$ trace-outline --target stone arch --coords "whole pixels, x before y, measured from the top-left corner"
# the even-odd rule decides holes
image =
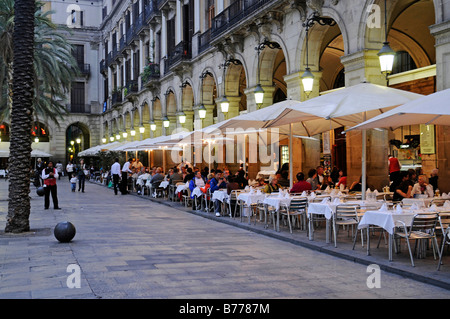
[[[230,64],[227,69],[225,80],[225,88],[226,90],[225,95],[228,97],[240,97],[239,104],[239,111],[243,111],[247,110],[247,95],[245,94],[245,90],[247,87],[247,80],[246,71],[241,61],[240,60],[241,64]]]
[[[208,71],[208,75],[204,79],[199,81],[199,92],[197,96],[199,97],[199,101],[197,101],[197,104],[209,104],[211,105],[215,103],[214,101],[217,97],[217,76],[212,68],[208,67],[203,70],[202,74]]]
[[[175,90],[174,90],[171,88],[169,88],[166,92],[165,96],[166,100],[166,105],[165,103],[166,108],[166,112],[165,112],[167,116],[171,115],[175,115],[177,111],[177,99],[175,94]]]
[[[429,26],[439,21],[441,14],[441,5],[440,1],[393,0],[388,2],[387,15],[388,40],[394,51],[407,51],[414,61],[417,67],[427,66],[436,62],[435,40],[429,31]],[[366,2],[366,11],[369,9],[372,4],[379,6],[381,16],[380,23],[382,28],[369,28],[365,22],[371,13],[364,12],[362,17],[360,34],[360,44],[364,48],[369,48],[377,50],[381,49],[382,44],[385,40],[384,13],[384,0],[372,0]]]

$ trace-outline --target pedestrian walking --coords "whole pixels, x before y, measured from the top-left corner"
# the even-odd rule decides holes
[[[62,165],[61,161],[57,161],[59,162],[55,165],[55,167],[58,173],[58,180],[60,180],[60,179],[63,174],[63,163]]]
[[[60,209],[58,204],[57,191],[56,179],[58,178],[58,174],[57,170],[53,166],[53,162],[49,161],[47,166],[48,167],[42,170],[42,178],[44,182],[44,197],[45,195],[44,204],[44,208],[48,210],[50,203],[50,193],[52,197],[53,205],[54,209]]]
[[[76,185],[78,180],[75,174],[76,173],[71,173],[71,177],[70,181],[71,185],[71,191],[74,192],[75,192],[76,188]]]
[[[70,182],[71,176],[72,178],[72,174],[74,171],[74,166],[72,162],[70,160],[66,166],[66,171]]]
[[[121,189],[122,195],[128,194],[128,174],[130,174],[132,173],[131,169],[131,165],[133,161],[133,159],[131,158],[126,162],[125,162],[122,168],[122,172]]]
[[[112,179],[114,190],[115,195],[117,195],[118,191],[121,170],[120,169],[119,159],[117,158],[115,158],[115,163],[111,166],[111,170],[110,172],[112,176]]]
[[[84,193],[85,186],[86,172],[87,169],[83,159],[80,160],[80,164],[77,168],[77,174],[79,186],[78,189],[79,192],[80,190]]]

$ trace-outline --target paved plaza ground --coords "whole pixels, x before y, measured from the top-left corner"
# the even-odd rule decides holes
[[[335,248],[318,237],[313,242],[307,241],[304,233],[296,232],[292,236],[284,226],[279,233],[259,225],[248,228],[248,224],[225,217],[217,218],[211,214],[196,214],[177,203],[162,203],[133,195],[114,195],[112,190],[96,183],[87,183],[85,193],[71,191],[69,182],[65,178],[58,181],[58,193],[61,210],[44,210],[43,197],[37,196],[34,186],[30,187],[32,208],[30,219],[32,231],[25,234],[5,234],[8,180],[0,179],[0,298],[29,299],[51,298],[60,299],[132,299],[139,298],[198,299],[281,299],[304,298],[316,299],[341,298],[450,298],[450,290],[445,289],[450,276],[450,255],[439,273],[435,271],[437,263],[430,255],[425,261],[418,261],[414,269],[410,266],[407,252],[402,253],[397,262],[387,263],[386,248],[374,249],[374,254],[364,263],[365,249],[360,246],[347,257],[342,251],[348,250],[347,243]],[[71,243],[58,243],[53,234],[53,227],[60,221],[71,221],[76,227],[76,236]],[[367,282],[373,272],[368,272],[368,264],[377,264],[381,266],[380,288],[369,288]],[[80,266],[80,288],[68,288],[68,278],[73,273],[67,268],[72,265]],[[414,281],[414,271],[432,274]],[[426,277],[434,284],[428,284]]]

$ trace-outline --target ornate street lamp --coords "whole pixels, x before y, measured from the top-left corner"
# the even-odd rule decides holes
[[[395,51],[391,48],[387,39],[388,35],[387,22],[387,1],[385,0],[385,9],[384,7],[385,13],[385,40],[381,49],[378,53],[380,63],[381,73],[385,75],[387,82],[388,80],[388,75],[392,73],[395,55]]]
[[[258,108],[260,108],[263,102],[264,98],[264,93],[265,93],[260,83],[260,53],[265,47],[269,47],[271,49],[279,49],[281,48],[279,44],[275,42],[268,41],[266,38],[265,40],[256,47],[255,46],[255,50],[257,50],[257,56],[258,62],[257,75],[258,81],[257,86],[256,86],[254,91],[255,103],[257,104]]]
[[[304,21],[303,25],[306,29],[306,66],[305,71],[301,77],[301,80],[303,85],[303,89],[308,98],[310,94],[313,90],[314,80],[314,76],[311,71],[309,67],[309,48],[308,44],[309,40],[309,29],[316,23],[317,23],[323,26],[327,25],[328,26],[332,26],[336,25],[336,21],[330,18],[322,17],[321,18],[318,12],[313,12],[310,18],[309,17],[305,23]]]
[[[229,109],[229,101],[226,96],[226,81],[225,77],[226,73],[226,68],[231,64],[238,65],[242,65],[242,64],[239,60],[232,58],[226,60],[223,64],[219,65],[219,69],[223,67],[223,72],[224,90],[222,98],[218,101],[219,104],[221,108],[222,113],[224,113],[226,119],[226,114],[228,113]]]

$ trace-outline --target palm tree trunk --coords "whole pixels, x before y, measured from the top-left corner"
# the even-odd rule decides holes
[[[13,101],[11,115],[10,148],[9,167],[9,196],[7,221],[5,232],[20,232],[29,231],[30,199],[29,200],[30,186],[31,137],[34,85],[34,70],[33,66],[34,44],[34,24],[35,0],[15,0],[14,10],[15,12],[13,40]]]

